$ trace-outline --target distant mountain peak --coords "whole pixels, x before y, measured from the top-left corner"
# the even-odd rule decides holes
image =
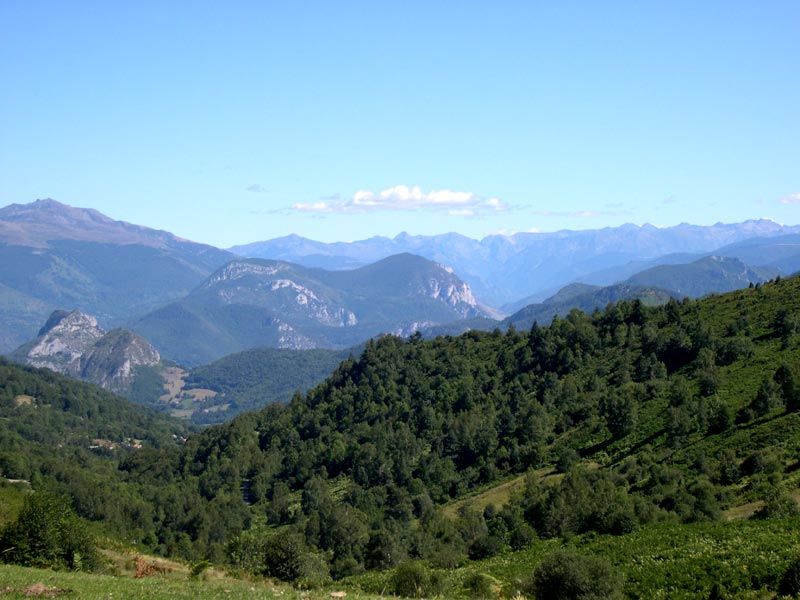
[[[84,223],[88,222],[101,223],[114,223],[115,221],[94,209],[73,207],[49,198],[37,200],[28,204],[12,204],[0,209],[0,216],[3,220],[53,222],[66,220],[75,223]]]
[[[63,240],[72,240],[124,244],[139,244],[147,246],[162,248],[171,244],[186,241],[167,232],[115,220],[94,209],[74,207],[48,198],[37,200],[27,204],[12,204],[0,209],[0,242],[15,245],[37,247],[48,247],[52,241]]]

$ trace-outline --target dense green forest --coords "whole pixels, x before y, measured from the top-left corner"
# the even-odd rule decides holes
[[[123,482],[118,469],[120,459],[136,452],[158,451],[175,452],[189,433],[184,423],[167,417],[153,410],[132,404],[99,387],[42,369],[21,366],[0,358],[0,481],[19,480],[17,487],[30,485],[35,489],[69,496],[75,509],[84,517],[102,523],[106,532],[124,539],[143,522],[150,523],[151,506],[145,504],[136,488]],[[3,492],[4,501],[0,507],[0,523],[9,519],[5,511],[17,508],[6,482]]]
[[[434,573],[474,561],[539,552],[545,540],[571,540],[578,536],[643,536],[671,524],[680,533],[710,521],[729,532],[722,515],[749,516],[783,532],[797,528],[796,492],[800,476],[800,278],[794,277],[696,301],[673,301],[652,309],[637,301],[617,303],[590,315],[577,311],[523,331],[474,332],[427,341],[386,336],[368,343],[360,357],[346,359],[323,384],[283,405],[274,405],[196,434],[179,448],[161,444],[118,455],[97,475],[140,508],[134,519],[116,516],[108,522],[141,548],[160,553],[228,563],[245,570],[306,583],[342,578],[370,582],[362,573],[394,569],[394,590],[403,593],[403,578],[433,586]],[[777,589],[792,552],[800,552],[796,542],[785,544],[770,570],[723,581],[731,590]],[[87,519],[104,522],[113,511],[85,505],[71,473],[50,470],[39,476],[42,482],[72,495],[75,512]],[[591,580],[610,566],[561,557]],[[515,482],[499,503],[469,502],[504,483]],[[708,596],[714,578],[699,583]]]
[[[226,407],[222,410],[198,411],[192,417],[193,422],[199,424],[213,424],[226,422],[238,414],[259,409],[274,402],[287,402],[298,389],[304,391],[322,381],[345,359],[352,353],[359,354],[362,347],[345,350],[314,349],[310,350],[296,350],[261,347],[232,354],[206,365],[193,368],[186,379],[187,389],[200,388],[217,392],[217,396],[206,401],[205,407]]]

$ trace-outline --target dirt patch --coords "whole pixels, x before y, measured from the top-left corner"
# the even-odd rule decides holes
[[[28,597],[34,597],[51,598],[60,596],[66,594],[72,593],[72,590],[68,589],[51,588],[42,583],[35,583],[20,591],[21,594]]]
[[[143,578],[166,573],[171,572],[173,569],[165,564],[155,561],[147,561],[141,557],[137,557],[135,561],[135,571],[134,578]]]
[[[188,419],[204,404],[218,395],[215,391],[201,388],[191,389],[186,389],[186,380],[188,372],[178,367],[169,367],[163,370],[164,394],[158,399],[163,403],[171,406],[171,414],[177,418]]]
[[[752,518],[756,512],[765,506],[765,502],[762,499],[752,502],[732,507],[723,512],[723,518],[727,521],[740,520]],[[790,491],[790,496],[796,503],[800,504],[800,488]]]
[[[751,518],[757,511],[763,507],[765,503],[760,500],[729,508],[723,512],[723,519],[727,521],[742,520]]]
[[[169,403],[173,402],[179,396],[185,385],[185,379],[188,374],[186,371],[178,367],[168,367],[163,371],[164,387],[165,392],[160,398],[161,402]]]
[[[35,402],[35,398],[31,396],[27,395],[19,395],[14,398],[14,403],[17,407],[25,405],[33,405]]]
[[[199,388],[187,390],[185,390],[182,395],[190,399],[195,402],[204,402],[208,400],[217,396],[217,392],[207,389]]]

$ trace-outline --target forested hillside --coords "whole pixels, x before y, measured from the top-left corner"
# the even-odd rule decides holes
[[[129,540],[131,532],[142,526],[141,520],[150,521],[153,507],[144,504],[138,491],[123,482],[118,471],[119,461],[135,452],[176,450],[188,433],[184,423],[143,407],[134,405],[94,385],[82,383],[46,369],[26,368],[0,358],[0,479],[23,480],[36,489],[69,495],[77,511],[85,517],[103,523],[107,531]],[[9,516],[0,514],[0,522]]]
[[[203,404],[205,410],[195,412],[192,416],[192,422],[206,424],[222,423],[241,413],[258,409],[275,402],[287,402],[295,391],[305,391],[323,380],[345,359],[352,353],[360,354],[360,348],[345,350],[328,350],[324,349],[296,350],[261,347],[232,354],[206,365],[196,367],[190,371],[186,381],[186,389],[207,389],[217,393],[214,397],[207,399]]]
[[[575,311],[547,326],[534,325],[530,331],[471,333],[429,341],[385,337],[368,344],[360,358],[344,362],[328,380],[305,396],[297,395],[288,406],[272,406],[190,439],[171,480],[196,491],[201,504],[237,506],[258,534],[220,528],[211,535],[195,536],[195,550],[271,572],[269,543],[320,560],[336,578],[391,566],[412,556],[443,566],[457,564],[466,557],[483,558],[507,548],[522,548],[535,537],[553,538],[589,532],[623,535],[654,523],[718,520],[729,507],[755,502],[761,516],[792,514],[796,505],[789,494],[797,487],[800,414],[797,383],[800,280],[794,278],[698,301],[671,302],[660,308],[645,308],[640,302],[620,303],[591,316]],[[476,512],[466,505],[450,520],[437,507],[512,476],[531,473],[508,505]],[[158,456],[139,458],[122,467],[138,480],[161,468],[159,482],[168,483]],[[302,576],[300,561],[295,572],[274,573],[288,579]],[[270,528],[277,528],[278,537],[263,537]],[[551,468],[564,475],[542,478]]]
[[[657,548],[664,523],[675,525],[674,536],[702,534],[681,524],[750,517],[770,521],[773,533],[762,536],[755,520],[748,552],[763,554],[770,539],[785,539],[797,524],[795,495],[800,481],[800,323],[800,278],[795,277],[697,301],[685,300],[650,309],[638,301],[618,303],[590,316],[575,310],[566,317],[522,331],[473,332],[424,342],[418,334],[407,340],[389,336],[369,342],[361,356],[344,361],[328,380],[305,395],[297,394],[288,406],[274,405],[190,437],[182,449],[137,451],[122,460],[115,480],[136,490],[141,504],[135,538],[140,547],[195,559],[205,557],[285,579],[312,582],[386,569],[418,558],[435,568],[447,568],[517,550],[508,557],[542,556],[547,547],[536,540],[565,540],[577,535],[627,536]],[[759,570],[733,576],[711,560],[708,566],[731,589],[775,589],[798,543],[786,541]],[[635,585],[657,586],[655,565]],[[714,580],[701,578],[691,585],[707,595]],[[718,538],[740,530],[720,522]],[[78,513],[97,518],[78,502]],[[366,578],[362,585],[383,585]]]

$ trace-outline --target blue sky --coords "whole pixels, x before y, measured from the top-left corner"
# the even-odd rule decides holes
[[[222,247],[294,233],[325,241],[360,239],[374,235],[460,233],[476,238],[499,232],[597,228],[629,222],[666,226],[684,222],[706,224],[766,217],[795,225],[800,219],[800,2],[445,2],[148,2],[3,0],[0,13],[0,206],[47,197]]]

